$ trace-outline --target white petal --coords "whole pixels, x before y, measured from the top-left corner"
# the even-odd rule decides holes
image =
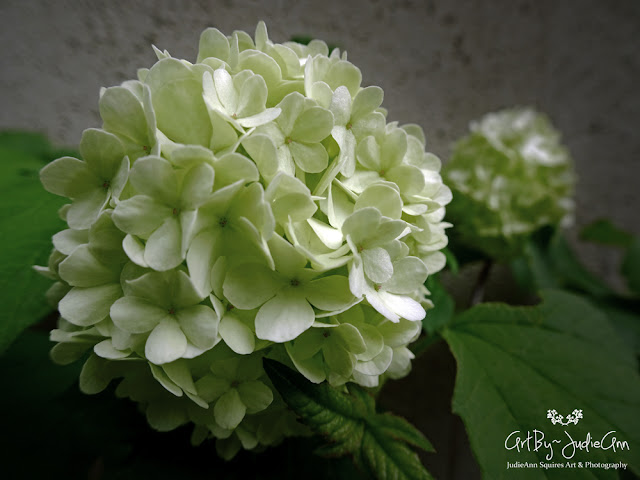
[[[145,355],[149,361],[157,365],[168,363],[181,358],[187,348],[187,339],[176,321],[172,319],[165,319],[154,328],[147,340],[145,346]]]
[[[256,334],[258,338],[281,343],[292,340],[312,326],[315,317],[313,309],[304,297],[293,294],[287,291],[283,291],[263,305],[256,316],[255,322],[256,328]]]

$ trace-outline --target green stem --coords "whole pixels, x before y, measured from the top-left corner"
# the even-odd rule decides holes
[[[474,288],[472,294],[470,301],[470,307],[472,307],[483,301],[485,293],[487,281],[493,264],[493,260],[486,260],[483,265]]]

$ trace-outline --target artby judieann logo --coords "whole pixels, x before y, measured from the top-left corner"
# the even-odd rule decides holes
[[[571,461],[579,450],[588,454],[598,451],[619,452],[631,450],[629,444],[626,440],[618,438],[615,430],[608,431],[601,436],[594,436],[590,431],[583,437],[574,439],[575,431],[572,435],[569,428],[564,430],[565,438],[552,438],[539,429],[530,430],[525,432],[518,430],[509,433],[504,442],[504,446],[507,451],[520,452],[539,452],[544,454],[544,460],[536,463],[527,461],[507,461],[506,469],[538,468],[547,469],[569,468],[604,469],[626,469],[628,464],[621,461],[612,462],[592,461]],[[576,426],[584,416],[582,409],[575,409],[569,414],[565,416],[560,414],[554,409],[549,409],[546,414],[552,425],[567,426]]]

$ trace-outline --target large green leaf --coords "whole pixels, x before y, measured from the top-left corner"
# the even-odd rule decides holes
[[[40,183],[38,172],[45,164],[43,150],[47,141],[36,135],[3,133],[0,137],[0,191],[4,192],[0,207],[0,300],[3,306],[0,312],[0,354],[4,351],[23,329],[39,320],[52,309],[46,302],[44,295],[51,282],[37,274],[31,267],[35,264],[46,265],[51,248],[51,236],[64,227],[56,212],[65,201],[44,190]]]
[[[324,383],[318,385],[310,382],[300,374],[273,360],[264,359],[265,369],[274,385],[290,408],[314,431],[325,437],[330,443],[317,451],[320,455],[336,457],[351,455],[356,464],[369,478],[386,479],[428,479],[432,478],[421,463],[417,455],[409,446],[420,448],[426,451],[433,451],[433,447],[422,434],[405,420],[387,413],[381,414],[376,413],[374,400],[364,389],[350,383],[348,395],[339,391]]]
[[[501,304],[482,304],[464,313],[443,333],[458,363],[458,372],[452,408],[465,422],[470,441],[485,478],[494,480],[506,478],[529,479],[616,478],[615,471],[595,468],[571,469],[566,468],[540,469],[539,462],[624,462],[637,474],[640,469],[640,381],[634,356],[609,325],[605,316],[585,301],[569,293],[557,291],[547,291],[543,293],[544,303],[534,307],[511,307]],[[562,457],[561,450],[572,439],[583,442],[589,433],[593,440],[599,440],[610,430],[618,440],[628,442],[630,449],[613,451],[591,448],[589,452],[579,451],[569,460]],[[545,458],[549,451],[546,447],[507,451],[505,441],[512,432],[519,431],[522,438],[535,430],[542,432],[549,443],[555,440],[552,459]],[[582,410],[583,417],[578,424],[553,425],[547,417],[547,410],[555,410],[565,417],[576,409]],[[538,469],[507,469],[507,462],[529,462],[538,464]]]
[[[596,297],[604,297],[616,294],[613,290],[599,278],[587,270],[581,263],[560,231],[545,228],[539,231],[526,242],[523,256],[511,262],[512,271],[521,285],[536,291],[543,289],[568,289],[589,294]]]

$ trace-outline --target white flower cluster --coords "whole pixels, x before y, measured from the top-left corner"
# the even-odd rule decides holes
[[[521,254],[526,240],[532,233],[544,226],[569,226],[573,221],[575,176],[572,159],[566,147],[562,145],[560,135],[546,116],[531,108],[519,107],[487,114],[470,126],[470,133],[456,144],[450,161],[446,164],[443,174],[455,197],[448,210],[448,215],[456,224],[456,233],[466,245],[500,259],[506,259]]]
[[[274,44],[268,38],[264,23],[258,24],[255,40],[242,31],[228,37],[212,27],[203,32],[195,65],[156,50],[159,60],[152,68],[139,71],[139,79],[102,90],[99,105],[104,127],[84,131],[80,147],[81,159],[63,157],[44,167],[40,176],[46,190],[73,200],[60,211],[70,228],[56,234],[49,267],[39,269],[57,281],[48,294],[61,313],[60,327],[52,332],[54,360],[63,363],[74,361],[91,349],[80,379],[84,392],[102,391],[112,379],[122,377],[115,393],[141,403],[152,426],[165,431],[193,421],[195,442],[215,436],[220,454],[230,458],[238,449],[269,445],[301,430],[275,393],[261,365],[264,355],[285,362],[313,381],[341,385],[349,381],[374,387],[383,373],[395,379],[409,372],[412,355],[406,346],[418,336],[429,302],[424,284],[427,276],[445,266],[441,250],[447,243],[443,215],[452,194],[439,177],[440,160],[425,151],[425,137],[419,126],[386,122],[380,87],[361,87],[361,72],[336,49],[330,54],[324,42]]]

